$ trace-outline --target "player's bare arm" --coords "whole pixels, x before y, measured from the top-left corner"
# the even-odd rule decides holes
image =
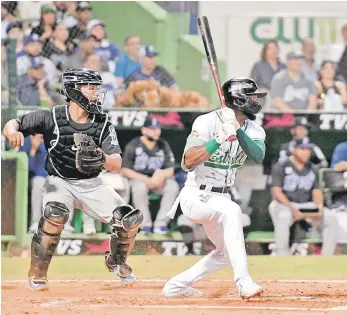
[[[120,155],[121,154],[115,154],[107,155],[106,153],[106,160],[104,164],[104,168],[109,171],[112,172],[112,171],[116,172],[120,171],[122,163],[122,159]]]
[[[295,207],[295,205],[291,203],[287,197],[284,193],[282,187],[272,187],[271,191],[273,199],[278,201],[278,202],[287,206],[291,209],[293,217],[298,221],[303,219],[306,218],[307,213],[303,213]]]
[[[143,174],[137,172],[129,168],[122,168],[121,171],[121,175],[127,177],[129,179],[136,179],[141,180],[147,182],[149,179],[149,177]]]
[[[14,119],[12,119],[5,124],[3,132],[4,136],[7,138],[10,143],[16,150],[20,147],[24,145],[24,137],[22,133],[18,131],[19,129],[19,123]]]
[[[208,152],[205,147],[206,146],[196,146],[198,147],[193,147],[187,150],[187,151],[184,155],[184,160],[183,165],[187,170],[191,170],[193,169],[200,164],[205,162],[210,158],[213,153]]]

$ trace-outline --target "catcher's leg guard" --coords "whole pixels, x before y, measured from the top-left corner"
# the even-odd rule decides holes
[[[43,215],[40,220],[37,231],[33,237],[31,247],[31,264],[28,276],[30,279],[29,284],[36,283],[46,283],[47,273],[50,262],[58,244],[60,239],[60,235],[64,227],[64,224],[68,221],[69,215],[69,210],[63,203],[55,202],[48,202],[43,211]]]
[[[132,272],[130,266],[126,266],[126,261],[133,248],[135,241],[135,237],[143,220],[143,216],[141,211],[132,207],[129,205],[123,205],[116,208],[113,212],[113,217],[110,223],[112,227],[112,230],[110,244],[110,249],[111,253],[106,253],[106,266],[112,273],[118,265],[120,267],[119,273],[125,277]]]

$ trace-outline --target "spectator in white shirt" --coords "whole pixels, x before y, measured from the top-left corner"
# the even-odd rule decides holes
[[[346,48],[347,44],[347,24],[346,24],[342,27],[341,31],[342,37],[342,41],[331,45],[329,51],[329,60],[330,60],[338,64]]]

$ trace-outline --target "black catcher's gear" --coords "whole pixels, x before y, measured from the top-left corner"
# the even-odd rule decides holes
[[[57,202],[48,202],[45,207],[36,232],[33,237],[31,247],[31,264],[28,276],[29,278],[46,280],[49,265],[60,239],[60,234],[64,228],[64,224],[68,221],[69,215],[69,210],[64,203]]]
[[[141,224],[143,220],[143,215],[140,210],[136,209],[129,205],[122,205],[113,210],[113,217],[111,221],[112,230],[111,237],[110,245],[111,255],[107,255],[105,263],[107,267],[110,271],[114,271],[114,267],[118,265],[125,265],[127,258],[131,252],[135,243],[135,237]]]
[[[76,155],[76,168],[81,172],[89,175],[94,173],[101,172],[106,159],[105,153],[100,149],[96,145],[92,137],[82,133],[74,133],[74,141],[77,148]]]
[[[257,101],[251,99],[249,96],[256,95],[259,99],[264,97],[268,94],[265,92],[260,92],[256,83],[253,79],[247,78],[234,78],[236,79],[231,79],[224,83],[223,90],[227,106],[233,109],[237,109],[244,113],[249,119],[253,120],[257,117],[254,116],[261,111],[262,107]]]
[[[81,91],[81,86],[96,86],[100,88],[102,84],[102,79],[99,73],[95,71],[84,68],[79,69],[69,69],[65,70],[62,76],[61,90],[62,94],[66,96],[66,100],[68,101],[72,100],[82,107],[86,112],[93,114],[98,114],[103,113],[102,104],[103,100],[99,99],[101,98],[100,92],[96,95],[95,99],[90,99],[86,94]]]
[[[76,167],[76,154],[77,150],[73,135],[77,132],[81,132],[86,135],[90,136],[97,145],[101,146],[104,131],[106,129],[108,120],[106,115],[96,115],[90,123],[82,124],[76,124],[69,118],[68,105],[63,105],[59,106],[55,106],[52,110],[55,124],[55,134],[51,137],[44,138],[48,147],[49,142],[54,144],[53,145],[48,152],[48,157],[46,163],[46,168],[49,174],[63,178],[76,179],[84,179],[96,177],[99,175],[101,170],[94,169],[95,172],[83,173],[78,169]]]

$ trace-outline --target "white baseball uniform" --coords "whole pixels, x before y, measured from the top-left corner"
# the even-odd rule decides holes
[[[229,192],[221,193],[211,192],[212,187],[225,187],[234,185],[236,169],[242,166],[247,158],[237,140],[231,143],[226,140],[208,160],[189,172],[186,183],[168,215],[173,218],[179,202],[184,215],[194,222],[202,224],[208,237],[217,248],[189,269],[169,280],[165,287],[167,291],[174,291],[188,286],[212,274],[227,265],[231,263],[234,271],[234,281],[250,278],[248,271],[242,224],[242,215],[240,207],[232,201]],[[222,120],[219,114],[220,110],[216,110],[200,116],[193,122],[192,131],[187,140],[185,152],[191,147],[204,145],[217,136],[222,124]],[[253,140],[265,141],[265,133],[262,127],[250,120],[246,120],[245,124],[240,128]],[[201,190],[201,185],[206,185],[205,189]]]

